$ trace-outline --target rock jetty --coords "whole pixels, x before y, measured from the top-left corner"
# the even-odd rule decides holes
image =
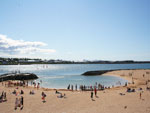
[[[117,69],[113,70],[102,70],[92,71],[88,71],[82,74],[82,75],[87,76],[95,76],[104,74],[108,72],[116,71],[125,70],[140,70],[138,69]],[[144,70],[149,70],[147,69],[141,69]]]
[[[1,75],[0,76],[0,82],[10,80],[29,80],[38,79],[38,76],[32,73],[9,73]]]
[[[115,71],[113,70],[100,70],[98,71],[88,71],[82,74],[82,75],[89,76],[93,76],[100,75],[104,74],[108,72]]]

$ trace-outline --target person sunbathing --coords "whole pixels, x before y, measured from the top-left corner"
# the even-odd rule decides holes
[[[56,97],[59,98],[63,98],[64,96],[62,94],[61,92],[59,96]]]

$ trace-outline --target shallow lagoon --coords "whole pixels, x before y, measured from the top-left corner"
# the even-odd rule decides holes
[[[39,79],[35,81],[43,80],[41,85],[44,87],[51,88],[67,88],[67,87],[69,84],[76,85],[76,84],[81,85],[89,85],[87,86],[93,85],[97,82],[98,83],[100,83],[106,86],[110,86],[114,85],[114,86],[118,85],[117,82],[120,81],[123,86],[127,81],[119,77],[109,76],[82,76],[81,74],[87,71],[98,70],[104,70],[123,69],[150,69],[150,64],[50,64],[46,65],[0,65],[0,74],[1,74],[18,71],[23,72],[28,72],[37,74],[39,77]]]

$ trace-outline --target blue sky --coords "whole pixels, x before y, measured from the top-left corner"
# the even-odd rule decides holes
[[[87,59],[88,60],[150,60],[150,1],[148,0],[0,0],[0,57],[27,57],[49,59],[79,60]]]

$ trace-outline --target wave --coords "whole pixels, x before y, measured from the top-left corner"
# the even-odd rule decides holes
[[[48,76],[50,77],[45,76],[47,77],[42,77],[40,78],[49,79],[57,79],[64,78],[64,76]]]
[[[72,80],[78,81],[82,81],[84,79],[74,79]]]

